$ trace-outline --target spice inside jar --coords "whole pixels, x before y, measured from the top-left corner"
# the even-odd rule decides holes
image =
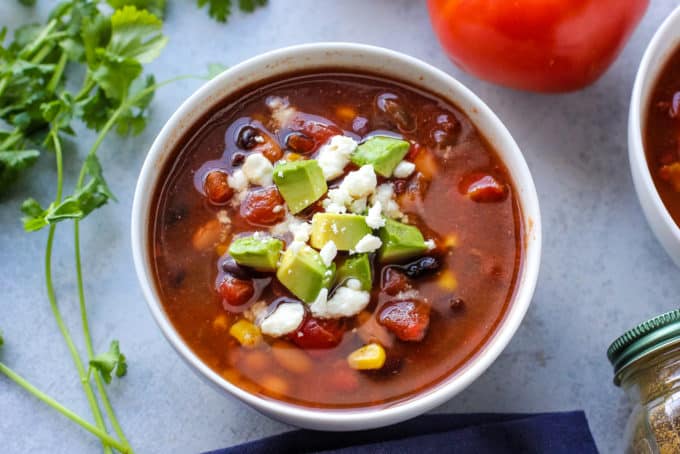
[[[625,430],[625,452],[632,454],[663,454],[680,453],[680,310],[676,310],[661,315],[639,325],[625,333],[610,345],[607,355],[614,368],[614,383],[624,389],[634,405]]]

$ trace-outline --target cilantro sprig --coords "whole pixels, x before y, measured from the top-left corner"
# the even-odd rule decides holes
[[[44,152],[52,153],[56,162],[57,176],[54,200],[45,205],[31,197],[22,204],[25,231],[48,230],[45,258],[45,279],[50,307],[73,360],[94,418],[94,426],[37,389],[0,361],[0,372],[101,439],[106,453],[132,451],[113,410],[104,385],[110,383],[112,374],[122,378],[128,367],[116,340],[107,353],[95,355],[87,316],[79,238],[79,223],[96,209],[115,199],[105,179],[97,152],[105,137],[112,131],[124,134],[140,132],[146,126],[147,109],[158,85],[152,76],[143,74],[144,65],[157,58],[168,41],[162,32],[162,21],[144,7],[160,14],[166,4],[159,0],[110,0],[106,2],[115,9],[106,15],[103,0],[66,0],[53,9],[46,24],[24,26],[15,31],[13,40],[6,44],[7,32],[3,29],[0,33],[0,194]],[[69,330],[63,320],[52,281],[52,253],[57,224],[72,220],[75,250],[78,297],[88,363],[82,360]],[[78,181],[70,194],[64,196],[64,136],[74,135],[73,124],[78,122],[99,133],[82,163]],[[75,80],[82,79],[82,86],[74,92],[69,89],[73,84],[67,84],[67,74]],[[104,419],[104,412],[116,435],[109,435]],[[72,153],[68,159],[77,159]],[[92,380],[97,389],[95,395]]]
[[[105,454],[116,450],[123,453],[133,452],[113,409],[105,385],[127,373],[127,363],[117,340],[112,342],[108,351],[95,355],[88,319],[80,244],[80,222],[96,210],[115,198],[106,180],[97,153],[106,136],[113,131],[123,135],[140,133],[147,124],[148,109],[157,88],[184,77],[158,83],[152,75],[144,75],[144,66],[158,57],[168,41],[162,31],[166,0],[62,0],[50,13],[46,23],[25,25],[15,30],[11,41],[5,28],[0,28],[0,198],[22,174],[45,153],[52,154],[56,165],[55,198],[47,204],[30,197],[22,204],[24,229],[29,232],[47,229],[44,265],[45,281],[49,305],[72,358],[94,419],[92,424],[37,388],[0,360],[0,372],[30,393],[101,440]],[[83,360],[63,319],[52,280],[52,255],[57,226],[65,222],[72,222],[78,301],[87,359]],[[74,136],[77,122],[98,133],[81,165],[79,176],[70,194],[64,195],[64,159],[77,159],[74,153],[64,154],[64,136]],[[231,12],[231,0],[198,0],[199,6],[208,5],[209,15],[220,21],[226,21]],[[267,0],[239,0],[238,6],[242,11],[252,12]],[[111,435],[104,421],[104,413],[116,436]],[[214,64],[210,69],[211,75],[224,68]],[[19,0],[23,5],[32,6],[36,0]],[[73,91],[74,81],[82,81],[80,88]],[[0,348],[5,343],[0,332]]]

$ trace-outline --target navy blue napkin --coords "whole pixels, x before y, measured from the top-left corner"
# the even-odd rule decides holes
[[[272,453],[280,454],[291,453],[334,452],[346,454],[383,453],[415,453],[419,454],[453,452],[459,454],[531,454],[536,453],[565,454],[597,454],[597,450],[584,413],[580,411],[559,413],[527,414],[448,414],[426,415],[398,424],[378,429],[344,433],[297,430],[228,448],[214,451],[205,454],[249,454]]]

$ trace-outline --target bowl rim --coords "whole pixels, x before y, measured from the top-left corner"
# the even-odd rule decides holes
[[[331,430],[367,429],[395,423],[421,414],[445,402],[469,386],[492,364],[508,344],[520,325],[532,300],[539,273],[542,242],[541,216],[536,188],[523,154],[505,126],[490,108],[476,95],[453,77],[418,59],[389,49],[363,44],[339,42],[321,42],[291,46],[270,51],[248,59],[230,68],[206,83],[185,100],[165,124],[154,141],[146,157],[137,182],[132,209],[131,229],[132,251],[135,268],[143,293],[153,317],[168,341],[193,370],[216,387],[233,395],[253,407],[278,419],[304,427]],[[147,223],[150,199],[144,192],[155,187],[159,156],[172,136],[172,130],[182,125],[183,119],[197,108],[204,114],[214,107],[200,108],[195,105],[196,101],[220,89],[248,68],[286,59],[333,52],[368,55],[377,58],[392,59],[444,81],[463,99],[472,104],[478,117],[473,122],[477,127],[484,116],[492,124],[483,131],[487,136],[491,129],[506,144],[502,159],[505,164],[511,159],[516,172],[511,172],[522,212],[525,238],[525,250],[522,266],[510,305],[496,329],[487,339],[479,351],[459,369],[437,383],[405,399],[381,406],[335,409],[305,407],[283,401],[260,397],[245,391],[223,378],[201,361],[186,344],[167,317],[156,293],[150,265],[147,261]],[[232,93],[222,93],[219,97],[224,98]],[[500,145],[494,142],[494,148],[500,151]],[[259,80],[272,80],[270,75]],[[437,95],[439,90],[427,90]]]
[[[680,257],[676,257],[668,248],[667,243],[662,238],[671,238],[680,246],[680,227],[674,221],[659,194],[652,177],[646,155],[643,137],[644,120],[643,116],[647,111],[650,96],[661,73],[667,63],[671,53],[678,49],[680,45],[680,33],[678,33],[674,43],[668,46],[665,42],[666,36],[676,27],[680,26],[680,4],[670,14],[656,31],[645,50],[637,71],[631,96],[628,123],[629,143],[628,150],[629,160],[635,188],[644,212],[652,229],[668,253],[680,264]],[[663,224],[666,235],[661,234],[656,223],[659,219]],[[663,55],[655,66],[652,62],[658,54],[665,51],[667,55]],[[647,205],[643,199],[643,193],[653,206]],[[643,92],[647,81],[647,90]],[[652,215],[656,215],[656,219],[652,219]],[[646,103],[643,107],[643,97]]]

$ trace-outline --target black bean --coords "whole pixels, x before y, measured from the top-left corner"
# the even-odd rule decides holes
[[[246,155],[243,153],[239,152],[235,152],[232,156],[231,161],[232,166],[237,167],[235,166],[240,166],[245,161]]]
[[[249,272],[249,270],[237,264],[235,260],[230,256],[226,256],[221,263],[221,267],[224,272],[230,274],[235,277],[239,279],[250,279],[252,273]]]
[[[259,130],[251,126],[247,125],[240,129],[237,140],[237,144],[241,149],[249,150],[253,148],[264,141]]]
[[[411,278],[417,278],[424,275],[438,270],[441,266],[440,260],[434,257],[429,256],[425,256],[418,259],[402,267],[404,274]]]
[[[398,127],[401,132],[411,132],[415,130],[416,122],[412,115],[407,110],[397,95],[390,93],[383,93],[377,97],[376,104],[378,109],[382,112]]]
[[[183,283],[187,275],[186,270],[182,269],[177,269],[169,273],[169,279],[170,283],[173,288],[180,288]]]

